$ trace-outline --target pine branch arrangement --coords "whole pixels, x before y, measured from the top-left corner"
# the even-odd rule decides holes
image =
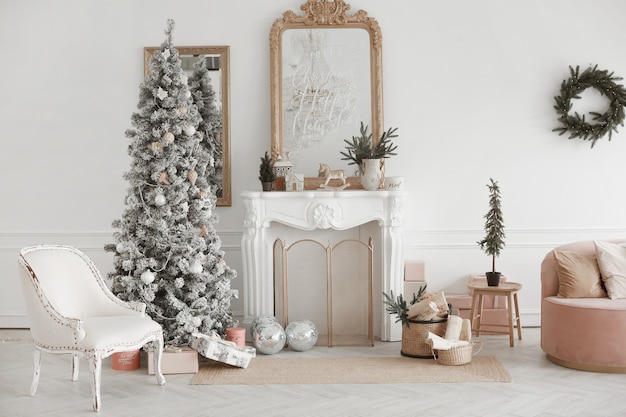
[[[361,122],[360,129],[360,136],[353,136],[351,141],[345,140],[347,152],[339,152],[343,157],[340,159],[350,161],[349,165],[355,164],[359,167],[363,159],[379,159],[388,158],[389,156],[396,155],[395,151],[398,147],[390,140],[399,136],[395,133],[398,128],[391,128],[382,134],[380,141],[374,146],[372,146],[372,133],[368,132],[370,127]]]
[[[402,322],[403,325],[409,326],[408,312],[409,306],[413,305],[419,301],[424,297],[426,290],[426,284],[419,289],[417,294],[413,293],[413,298],[408,304],[401,293],[395,297],[393,292],[391,289],[390,294],[384,293],[384,304],[387,305],[386,311],[391,314],[395,314],[397,318],[395,322]]]
[[[496,272],[495,264],[495,260],[500,254],[505,245],[504,221],[501,206],[501,196],[498,182],[490,178],[490,182],[487,186],[489,190],[489,211],[483,216],[485,220],[484,228],[486,235],[482,240],[477,242],[481,249],[488,255],[492,257],[492,272]]]

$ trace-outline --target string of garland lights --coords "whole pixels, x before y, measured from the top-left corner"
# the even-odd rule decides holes
[[[570,66],[570,77],[562,82],[559,95],[554,97],[555,103],[554,107],[557,112],[561,126],[552,130],[562,135],[569,132],[569,139],[578,138],[591,141],[592,149],[597,141],[608,133],[608,137],[610,141],[613,132],[618,132],[617,126],[623,126],[625,117],[624,106],[626,106],[626,90],[623,85],[615,82],[623,79],[606,70],[598,70],[597,65],[586,69],[581,74],[578,66],[574,69]],[[589,88],[594,88],[602,95],[607,97],[610,103],[605,113],[589,112],[594,123],[587,122],[584,114],[580,115],[576,112],[570,114],[573,99],[580,99],[580,93]]]

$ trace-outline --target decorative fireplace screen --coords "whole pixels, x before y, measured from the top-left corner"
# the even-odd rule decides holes
[[[301,239],[287,246],[280,237],[274,241],[274,305],[276,318],[286,327],[290,318],[311,320],[317,326],[320,336],[326,333],[328,346],[342,345],[368,344],[373,346],[374,331],[373,323],[373,242],[370,236],[368,243],[355,239],[345,239],[333,244],[324,245],[314,239]],[[307,274],[298,273],[305,270]]]

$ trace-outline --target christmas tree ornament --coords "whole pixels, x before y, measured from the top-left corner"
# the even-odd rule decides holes
[[[126,246],[123,242],[119,242],[116,246],[116,251],[119,253],[125,253],[127,250]]]
[[[202,237],[207,235],[208,234],[208,230],[206,225],[203,224],[200,229],[199,237]]]
[[[161,53],[162,58],[165,60],[167,60],[170,56],[171,55],[170,50],[166,48]]]
[[[191,98],[191,92],[189,90],[185,90],[183,96],[184,94],[184,98],[187,99]]]
[[[196,130],[193,125],[186,125],[183,130],[184,130],[185,135],[191,137],[189,136],[193,136],[195,134]]]
[[[189,268],[190,272],[194,274],[198,274],[202,273],[203,269],[203,267],[201,263],[200,262],[196,260],[197,261],[193,261]]]
[[[183,116],[187,114],[187,108],[184,106],[179,106],[177,109],[178,112],[180,116]]]
[[[198,178],[198,173],[193,169],[189,171],[187,176],[192,186],[195,186],[197,178]]]
[[[166,172],[161,172],[159,175],[159,181],[164,184],[167,185],[171,185],[170,180],[169,182],[168,176]]]
[[[148,145],[148,149],[155,151],[162,151],[163,149],[163,145],[159,142],[152,142],[152,143]]]
[[[197,196],[201,199],[206,199],[208,196],[208,191],[205,189],[200,189],[198,192]]]
[[[318,338],[318,332],[314,323],[308,320],[300,320],[291,322],[290,322],[285,329],[287,345],[294,350],[299,351],[306,351],[312,349]]]
[[[156,96],[160,99],[162,100],[168,97],[168,95],[169,95],[167,91],[162,89],[160,86],[158,89],[157,95]]]
[[[146,270],[141,274],[140,278],[143,283],[147,285],[152,283],[155,279],[155,277],[154,273],[150,270]]]
[[[251,327],[251,333],[254,347],[261,353],[269,355],[275,354],[281,351],[285,345],[286,341],[286,335],[282,326],[274,319],[266,317],[262,317],[254,321]]]
[[[173,143],[174,139],[174,135],[171,132],[167,132],[163,134],[162,139],[164,143],[169,144]]]
[[[160,207],[165,205],[167,201],[166,198],[163,194],[159,193],[155,196],[155,197],[154,201],[156,205]]]
[[[202,323],[202,319],[198,317],[193,317],[191,320],[192,323],[194,327],[199,327]]]

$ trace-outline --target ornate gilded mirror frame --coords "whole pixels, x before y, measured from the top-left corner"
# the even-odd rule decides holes
[[[342,0],[309,0],[299,7],[306,14],[298,15],[292,11],[283,12],[283,17],[276,20],[272,26],[270,34],[271,114],[271,140],[270,147],[273,161],[285,156],[283,152],[283,92],[282,55],[283,51],[282,40],[284,32],[289,29],[313,29],[317,28],[338,29],[363,29],[369,34],[370,76],[371,128],[373,145],[377,143],[383,132],[382,54],[382,36],[380,28],[376,19],[369,17],[366,11],[360,10],[353,14],[347,14],[351,7]],[[305,189],[317,189],[324,179],[314,177],[305,179]],[[352,184],[349,188],[360,188],[360,178],[350,177],[348,181]]]
[[[215,85],[220,101],[222,129],[221,136],[222,153],[221,157],[222,185],[221,190],[218,190],[216,206],[232,206],[231,185],[230,137],[230,130],[229,103],[230,99],[229,86],[229,46],[183,46],[176,48],[183,63],[184,69],[189,70],[193,69],[193,59],[202,56],[212,58],[212,62],[211,69],[215,71],[219,76],[219,82],[215,79]],[[161,49],[158,47],[144,47],[144,76],[149,75],[150,61],[155,51]],[[189,62],[185,62],[185,58],[189,58]],[[215,162],[220,166],[219,162]]]

